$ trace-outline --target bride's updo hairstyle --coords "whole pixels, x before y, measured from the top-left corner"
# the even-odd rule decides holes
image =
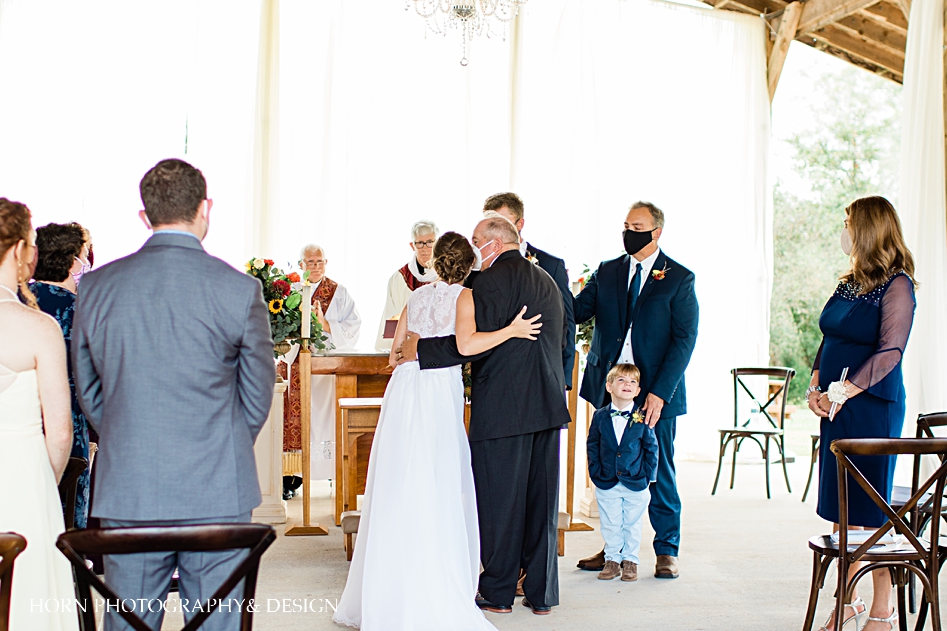
[[[30,244],[32,240],[31,212],[24,204],[12,201],[6,198],[0,198],[0,259],[6,256],[10,249],[16,247],[20,240]],[[27,262],[17,260],[17,281],[21,295],[30,307],[37,308],[35,299],[27,285],[30,274]]]
[[[437,239],[433,251],[433,266],[441,280],[450,284],[462,282],[468,275],[476,258],[471,245],[465,237],[455,232],[446,232]]]

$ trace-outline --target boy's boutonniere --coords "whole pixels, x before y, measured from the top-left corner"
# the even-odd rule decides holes
[[[632,415],[631,419],[630,424],[637,423],[643,423],[645,418],[644,414],[639,410],[635,410]]]
[[[652,270],[651,273],[652,277],[657,281],[663,280],[666,276],[666,275],[669,270],[665,262],[664,268],[660,270]]]

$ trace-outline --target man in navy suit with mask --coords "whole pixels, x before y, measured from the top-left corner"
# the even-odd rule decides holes
[[[606,374],[616,363],[633,363],[641,370],[640,391],[635,402],[646,414],[645,422],[655,430],[659,447],[657,480],[651,487],[649,515],[655,534],[656,578],[677,579],[681,503],[677,488],[673,457],[677,416],[687,413],[684,374],[696,342],[698,315],[694,273],[664,254],[657,244],[664,228],[664,213],[650,202],[638,202],[632,205],[625,219],[623,237],[626,255],[601,263],[575,301],[575,322],[582,323],[595,317],[595,326],[580,395],[597,409],[611,401],[605,390]],[[600,553],[578,562],[581,569],[600,570],[604,565],[604,554]]]

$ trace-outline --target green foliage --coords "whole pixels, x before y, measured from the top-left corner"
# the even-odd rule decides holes
[[[848,262],[840,247],[839,238],[844,218],[844,209],[853,199],[874,194],[884,195],[896,204],[900,134],[900,86],[856,68],[849,67],[819,77],[815,92],[823,100],[812,106],[814,127],[792,135],[788,140],[794,155],[793,170],[802,183],[793,195],[781,177],[774,191],[774,280],[771,306],[770,345],[771,364],[793,367],[798,372],[790,390],[790,401],[802,403],[810,371],[822,337],[818,323],[822,308],[836,287],[838,276],[847,269]]]

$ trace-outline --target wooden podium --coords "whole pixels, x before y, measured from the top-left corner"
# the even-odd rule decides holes
[[[337,400],[345,398],[383,398],[392,370],[388,363],[390,355],[386,352],[334,351],[324,355],[313,355],[311,361],[311,375],[334,375],[336,384],[335,481],[335,504],[334,517],[336,525],[341,525],[341,516],[344,498],[342,484],[344,478],[343,459],[346,455],[342,411]],[[367,445],[358,445],[359,460],[367,460],[373,435],[368,434],[358,440],[367,441]]]

